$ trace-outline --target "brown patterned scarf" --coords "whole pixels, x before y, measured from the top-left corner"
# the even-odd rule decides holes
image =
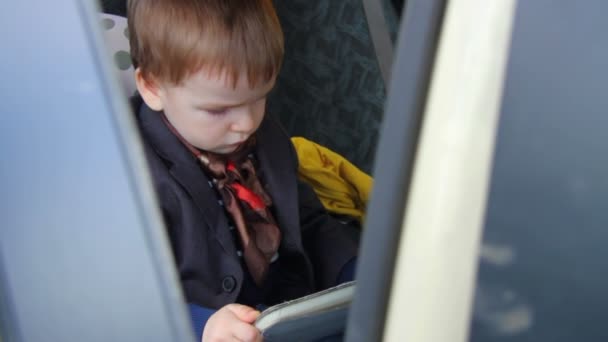
[[[281,233],[269,209],[272,204],[272,200],[264,190],[256,174],[256,170],[249,156],[255,147],[256,139],[253,135],[236,150],[229,154],[217,154],[199,150],[187,142],[168,121],[163,114],[163,121],[173,133],[196,157],[200,162],[203,168],[212,176],[226,208],[235,223],[243,250],[243,256],[248,269],[254,281],[258,286],[262,286],[266,278],[271,260],[278,251],[281,238]]]

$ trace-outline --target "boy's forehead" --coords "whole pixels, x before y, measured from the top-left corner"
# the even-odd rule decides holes
[[[209,86],[242,89],[248,88],[251,89],[256,89],[265,88],[274,84],[276,77],[276,75],[266,82],[261,80],[257,84],[251,85],[246,71],[236,71],[234,73],[227,69],[218,70],[207,68],[203,68],[187,77],[185,84],[198,85],[204,85]],[[236,83],[234,82],[235,78],[236,75]]]
[[[183,82],[183,86],[198,96],[207,97],[225,97],[229,96],[242,97],[261,96],[269,92],[275,84],[276,76],[273,76],[268,82],[261,81],[256,84],[251,85],[246,72],[238,72],[235,84],[233,74],[226,70],[216,70],[207,68],[203,68],[198,71],[188,76]]]

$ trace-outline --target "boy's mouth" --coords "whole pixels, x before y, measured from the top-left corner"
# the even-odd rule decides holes
[[[246,141],[248,140],[246,139],[240,141],[229,145],[231,147],[237,147],[241,145]]]
[[[227,145],[226,147],[230,149],[235,150],[239,148],[243,143],[245,141],[241,141],[239,142]]]

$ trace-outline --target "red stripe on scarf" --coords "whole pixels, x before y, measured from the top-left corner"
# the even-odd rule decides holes
[[[262,210],[266,207],[264,202],[259,196],[249,189],[238,183],[234,183],[230,185],[235,191],[237,197],[241,200],[245,202],[254,210]]]

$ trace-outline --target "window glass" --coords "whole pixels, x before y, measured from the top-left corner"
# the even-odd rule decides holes
[[[602,341],[608,338],[605,322],[608,299],[605,293],[608,283],[605,274],[608,266],[605,242],[608,238],[608,212],[605,207],[608,200],[606,137],[608,99],[605,95],[605,77],[608,73],[608,42],[604,37],[608,27],[606,15],[608,8],[602,0],[587,1],[583,7],[572,2],[541,1],[519,1],[516,16],[496,148],[495,161],[487,209],[486,222],[481,251],[470,341]]]

